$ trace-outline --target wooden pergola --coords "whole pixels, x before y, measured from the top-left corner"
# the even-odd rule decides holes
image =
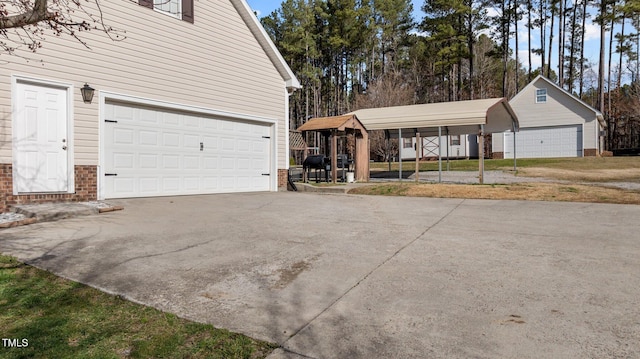
[[[369,181],[369,140],[368,133],[366,129],[354,114],[347,114],[347,115],[317,118],[313,118],[298,128],[298,131],[304,132],[311,131],[319,132],[329,139],[330,145],[331,170],[332,182],[336,183],[338,174],[337,170],[338,144],[337,140],[339,136],[351,134],[355,136],[355,153],[354,157],[355,179],[358,181]]]

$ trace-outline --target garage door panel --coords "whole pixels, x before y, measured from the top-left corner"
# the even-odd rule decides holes
[[[138,188],[133,189],[136,190],[140,192],[140,193],[155,194],[159,193],[160,186],[160,182],[161,178],[155,177],[140,177],[138,183]]]
[[[180,156],[176,155],[163,155],[163,169],[166,170],[172,170],[179,169],[180,167]]]
[[[164,132],[163,135],[163,139],[162,146],[165,147],[180,147],[180,134],[173,132]]]
[[[164,113],[160,110],[137,108],[127,105],[107,104],[106,114],[110,117],[104,131],[105,151],[104,173],[111,175],[104,178],[105,198],[114,198],[247,191],[268,191],[270,187],[269,176],[262,176],[270,172],[270,125],[266,125],[200,117],[188,114]]]
[[[145,123],[155,125],[159,125],[160,123],[159,115],[157,111],[148,110],[144,109],[134,109],[132,117],[126,118],[132,122],[136,121],[140,121]]]
[[[219,159],[216,157],[204,157],[203,162],[203,169],[208,170],[217,170],[219,167],[218,162],[219,164]]]
[[[570,125],[568,126],[562,126],[539,128],[524,128],[516,133],[516,156],[519,158],[538,158],[569,157],[582,157],[582,125]],[[513,158],[513,133],[505,133],[504,139],[505,149],[505,158]]]
[[[163,127],[179,127],[181,124],[181,115],[176,114],[172,113],[161,113]]]
[[[157,131],[147,131],[141,130],[137,133],[139,134],[138,136],[139,140],[138,144],[144,146],[157,146],[158,144],[158,139],[159,135]]]
[[[188,155],[183,157],[183,168],[187,170],[197,170],[201,168],[200,157],[191,155]]]
[[[164,177],[162,180],[162,192],[166,192],[173,193],[178,192],[180,189],[180,178],[178,177]]]
[[[196,176],[192,176],[194,177],[185,177],[184,180],[184,189],[190,192],[196,192],[199,190],[200,186],[200,179]]]
[[[135,186],[135,180],[132,178],[115,178],[113,179],[114,185],[114,190],[119,193],[128,194],[132,195],[135,191],[134,192]]]
[[[236,148],[236,139],[234,138],[222,138],[221,141],[222,145],[221,147],[222,151],[233,152],[235,152]]]
[[[185,134],[183,137],[183,141],[185,149],[186,148],[192,148],[199,149],[200,145],[200,136],[193,134]]]
[[[130,153],[114,153],[113,156],[113,167],[118,170],[131,169],[135,168],[134,167],[134,155]]]

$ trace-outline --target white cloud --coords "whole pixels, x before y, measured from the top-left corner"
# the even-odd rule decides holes
[[[585,41],[588,41],[594,39],[600,39],[600,29],[599,25],[592,23],[590,23],[585,25],[586,30],[585,33]]]
[[[519,63],[520,61],[522,67],[528,69],[528,58],[529,54],[528,50],[520,50],[518,51],[519,57]],[[536,54],[532,54],[532,69],[534,70],[540,67],[541,65],[541,58],[540,56]]]

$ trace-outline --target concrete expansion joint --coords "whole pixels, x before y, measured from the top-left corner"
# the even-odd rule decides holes
[[[289,336],[281,345],[284,349],[284,346],[290,339],[294,337],[306,328],[310,326],[313,322],[343,299],[343,298],[371,276],[375,272],[381,268],[429,232],[429,231],[440,223],[460,207],[465,202],[464,198],[453,208],[445,214],[436,222],[432,225],[427,227],[426,229],[413,239],[404,245],[366,274],[351,287],[333,301],[325,308]]]
[[[297,357],[302,358],[313,359],[317,359],[319,358],[309,356],[292,350],[290,350],[282,346],[279,349],[286,353],[295,355]]]

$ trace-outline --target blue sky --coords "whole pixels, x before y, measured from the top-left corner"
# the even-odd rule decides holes
[[[587,23],[587,32],[585,42],[585,57],[593,64],[597,64],[598,60],[599,42],[599,27],[588,20]],[[262,17],[268,15],[274,10],[280,7],[282,0],[246,0],[252,9],[258,13],[258,17]],[[527,29],[525,23],[526,19],[523,19],[519,26],[519,48],[520,60],[524,67],[528,67],[528,38]],[[425,0],[412,0],[414,8],[414,17],[417,22],[424,16],[420,9]],[[554,39],[554,47],[551,59],[556,58],[552,61],[552,65],[557,68],[557,57],[558,53],[557,46],[557,35]],[[532,39],[533,47],[539,47],[539,29],[533,32],[534,38]],[[534,69],[540,66],[541,62],[539,56],[534,55],[532,60]],[[511,48],[515,49],[515,40],[512,40]],[[490,14],[493,9],[489,9]],[[597,67],[595,71],[597,74]]]
[[[274,10],[280,7],[282,0],[247,0],[248,4],[250,5],[253,10],[258,12],[258,17],[262,17],[268,15]],[[424,2],[424,0],[412,0],[414,8],[414,11],[419,11],[419,10]]]

